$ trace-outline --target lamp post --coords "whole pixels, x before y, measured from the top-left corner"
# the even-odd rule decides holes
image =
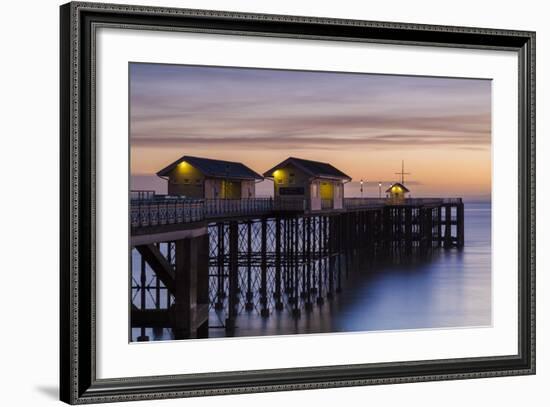
[[[378,185],[379,187],[379,199],[381,199],[381,190],[382,184],[380,181]]]
[[[363,186],[364,182],[362,178],[360,181],[360,188],[361,198],[363,198]]]

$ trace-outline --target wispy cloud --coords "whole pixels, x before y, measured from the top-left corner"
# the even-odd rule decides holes
[[[260,172],[263,162],[275,163],[292,152],[308,158],[340,163],[348,173],[362,174],[377,173],[376,178],[384,179],[384,175],[378,175],[388,159],[399,164],[404,155],[410,165],[427,173],[428,159],[434,175],[443,176],[445,162],[466,163],[462,171],[469,177],[490,181],[491,105],[491,81],[487,80],[272,70],[148,64],[132,64],[130,70],[130,133],[132,150],[132,171],[136,173],[152,173],[182,154],[206,154],[213,157],[256,162]],[[457,181],[462,174],[448,172],[447,178]]]
[[[369,136],[352,138],[346,137],[315,137],[295,135],[288,136],[283,138],[279,137],[275,139],[268,137],[202,137],[192,136],[180,137],[176,136],[160,137],[137,137],[132,140],[133,146],[155,146],[184,147],[189,150],[195,147],[217,147],[224,148],[230,146],[236,148],[248,149],[269,148],[282,150],[293,149],[333,149],[355,147],[364,147],[387,148],[403,147],[416,148],[437,147],[441,148],[450,146],[467,149],[477,149],[488,148],[487,142],[483,139],[483,135],[473,134],[469,136],[459,135],[445,135],[447,136],[425,134],[421,135],[391,134],[381,134]]]

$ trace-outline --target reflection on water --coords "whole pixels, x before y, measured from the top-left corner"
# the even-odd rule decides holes
[[[486,326],[491,324],[491,208],[489,203],[465,203],[465,246],[463,250],[435,250],[433,256],[426,261],[403,265],[384,265],[372,266],[346,281],[341,293],[321,306],[316,306],[312,312],[303,312],[301,318],[295,320],[286,312],[274,313],[268,318],[244,313],[238,317],[235,336],[251,336],[358,331],[457,327]],[[151,340],[172,339],[170,330],[148,330]],[[209,337],[226,337],[225,329],[221,328],[210,328]],[[213,312],[210,317],[210,325],[221,325]],[[133,335],[139,335],[139,329],[134,329]]]

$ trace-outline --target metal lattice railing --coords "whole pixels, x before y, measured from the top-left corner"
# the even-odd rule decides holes
[[[276,211],[291,212],[305,212],[307,208],[306,200],[301,197],[266,198],[228,199],[195,199],[175,197],[164,197],[152,196],[146,191],[138,191],[141,198],[131,200],[130,211],[130,220],[132,228],[188,223],[206,220],[214,220],[227,217],[258,215],[268,215]],[[343,210],[347,210],[383,207],[389,203],[387,199],[369,198],[344,198]],[[398,205],[411,206],[457,204],[462,202],[461,198],[408,198]],[[333,200],[321,200],[321,210],[329,210],[334,208]]]
[[[214,220],[225,217],[239,216],[260,215],[270,214],[274,211],[305,211],[305,202],[304,198],[296,199],[251,198],[243,199],[196,199],[163,197],[155,199],[136,199],[131,201],[130,210],[130,219],[132,228],[196,222],[206,220]]]

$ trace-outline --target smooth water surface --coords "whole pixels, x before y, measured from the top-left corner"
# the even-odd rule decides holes
[[[292,318],[288,311],[273,314],[268,318],[262,318],[255,313],[239,315],[235,336],[253,336],[293,334],[434,328],[486,326],[491,325],[492,286],[491,281],[491,203],[465,203],[465,245],[464,249],[435,249],[433,255],[424,261],[406,265],[371,266],[346,281],[341,292],[321,306],[315,306],[312,312],[303,311],[299,319]],[[223,337],[227,334],[212,311],[209,324],[221,328],[210,328],[209,337]],[[152,340],[171,339],[171,332],[166,329],[154,333],[148,329],[147,333]],[[133,329],[133,335],[139,335],[139,329]]]

